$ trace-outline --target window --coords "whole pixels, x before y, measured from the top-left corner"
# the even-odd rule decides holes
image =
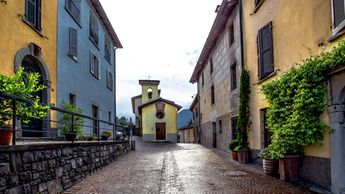
[[[233,90],[237,88],[237,74],[236,69],[237,65],[236,67],[236,62],[232,65],[231,66],[231,73],[230,71],[231,75],[231,90]]]
[[[76,95],[72,93],[69,93],[69,103],[74,105],[75,107],[76,105]]]
[[[112,91],[113,89],[113,76],[112,72],[108,69],[107,71],[106,78],[106,84],[108,89]]]
[[[80,18],[81,12],[80,14],[81,6],[81,0],[66,0],[65,5],[65,7],[68,12],[77,23],[80,24]]]
[[[108,111],[108,122],[111,123],[112,121],[112,115],[111,111]]]
[[[219,132],[221,135],[222,131],[222,126],[223,128],[222,124],[222,120],[219,120],[218,122],[219,128]]]
[[[105,38],[104,55],[105,59],[109,62],[110,65],[111,63],[111,45],[108,37],[106,35]]]
[[[90,13],[89,20],[89,37],[91,41],[91,43],[92,41],[97,48],[98,48],[99,38],[99,26],[97,18],[93,13]]]
[[[211,56],[210,61],[210,74],[214,73],[213,72],[213,58]]]
[[[231,125],[232,135],[232,139],[236,139],[237,137],[238,132],[237,125],[238,117],[235,117],[231,118]]]
[[[215,104],[215,98],[214,89],[214,85],[212,85],[211,88],[211,105]]]
[[[158,112],[157,111],[156,116],[158,119],[163,119],[165,116],[164,112]]]
[[[100,67],[99,60],[96,55],[94,55],[90,50],[90,72],[96,79],[100,79],[101,78],[100,71]]]
[[[333,33],[335,34],[337,33],[344,28],[345,24],[345,4],[345,0],[334,0],[332,1],[333,11]]]
[[[229,46],[231,47],[234,42],[234,28],[233,24],[232,24],[229,29]]]
[[[258,66],[259,78],[261,79],[267,76],[274,71],[274,65],[273,48],[272,27],[272,22],[268,23],[264,27],[259,30],[257,38],[257,42],[258,60]]]
[[[263,129],[264,136],[264,140],[263,144],[265,148],[266,147],[271,143],[271,139],[272,133],[267,127],[267,109],[261,109],[260,111],[261,123],[262,121],[261,125]]]
[[[93,134],[96,135],[98,134],[99,130],[99,121],[96,119],[99,119],[99,108],[97,106],[93,105],[92,106],[92,113],[91,117],[95,119],[92,119],[92,126]]]
[[[204,85],[204,73],[202,71],[202,75],[201,79],[203,80],[201,80],[202,84],[203,87]]]
[[[152,97],[152,92],[153,92],[152,88],[148,88],[147,92],[148,96],[148,99],[151,99]]]
[[[77,45],[77,30],[73,28],[69,28],[69,51],[68,56],[70,56],[73,60],[77,61],[78,48]]]
[[[41,31],[41,0],[26,0],[25,7],[26,10],[25,15],[25,19],[31,26],[40,31]]]

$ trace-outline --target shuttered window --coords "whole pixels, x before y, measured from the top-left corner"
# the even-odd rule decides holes
[[[213,58],[211,56],[210,61],[210,74],[214,73],[213,72]]]
[[[69,13],[78,24],[80,24],[81,7],[81,0],[66,0],[65,5],[65,7]]]
[[[219,132],[221,135],[223,130],[222,120],[218,120]]]
[[[111,71],[109,70],[107,70],[106,79],[106,84],[108,89],[112,91],[113,89],[113,75]]]
[[[214,89],[214,85],[212,85],[211,88],[211,105],[215,104],[215,96]]]
[[[111,63],[111,44],[108,37],[105,35],[105,39],[104,50],[104,55],[105,59],[109,62],[110,65]]]
[[[99,60],[96,55],[94,55],[90,50],[90,73],[97,79],[101,79],[100,66]]]
[[[232,65],[231,66],[231,71],[230,69],[231,79],[230,77],[231,81],[231,90],[233,90],[237,88],[237,77],[236,66],[236,62]]]
[[[73,28],[69,28],[69,56],[75,60],[77,60],[78,49],[77,46],[78,39],[77,38],[77,30]]]
[[[261,79],[267,76],[274,71],[274,66],[273,45],[272,26],[272,22],[270,22],[260,29],[257,36],[257,42],[258,62],[258,68],[259,78]]]
[[[255,0],[255,6],[258,6],[260,4],[262,0]]]
[[[30,23],[33,27],[40,31],[41,31],[41,0],[26,0],[25,4],[26,6],[25,20]]]
[[[345,0],[333,0],[333,28],[335,32],[335,33],[339,31],[343,28],[344,28],[345,24],[344,19],[345,21],[345,4],[344,2]]]
[[[232,24],[229,29],[229,46],[231,47],[234,42],[234,27]]]

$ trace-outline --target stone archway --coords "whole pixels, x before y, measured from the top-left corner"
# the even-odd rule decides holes
[[[333,73],[329,79],[328,84],[328,98],[329,100],[328,105],[328,109],[330,121],[330,127],[333,131],[331,134],[331,184],[331,191],[334,193],[345,193],[345,71],[338,71]]]
[[[41,57],[41,48],[34,43],[30,43],[27,47],[20,49],[16,54],[14,60],[14,71],[17,72],[20,67],[24,67],[24,72],[28,73],[31,72],[35,72],[40,73],[41,77],[40,81],[41,83],[47,87],[43,91],[38,94],[41,99],[41,103],[46,104],[50,104],[50,97],[51,83],[49,71],[47,66],[45,62]],[[48,122],[50,118],[49,111],[47,117],[41,120],[34,120],[31,124],[36,127],[39,127],[35,130],[43,131],[41,132],[35,132],[37,133],[31,132],[30,134],[30,127],[28,128],[29,132],[27,133],[19,133],[18,136],[29,137],[36,137],[47,136],[48,132],[50,128],[50,123]]]

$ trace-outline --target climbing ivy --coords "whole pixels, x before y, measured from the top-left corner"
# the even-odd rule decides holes
[[[249,101],[250,87],[249,72],[246,70],[242,70],[240,78],[240,96],[239,115],[237,125],[238,134],[237,139],[239,142],[241,148],[248,148],[248,139],[247,130],[249,118],[249,105],[248,107]]]
[[[325,99],[326,86],[325,82],[330,71],[334,70],[345,63],[345,42],[341,41],[338,45],[328,52],[324,52],[317,56],[310,57],[301,64],[285,73],[278,79],[263,85],[262,90],[265,95],[269,105],[267,113],[267,121],[268,127],[273,133],[272,138],[272,142],[269,146],[270,154],[276,158],[281,158],[285,155],[294,154],[303,154],[304,146],[320,143],[324,136],[324,134],[327,130],[327,127],[319,118],[323,112],[326,104]]]

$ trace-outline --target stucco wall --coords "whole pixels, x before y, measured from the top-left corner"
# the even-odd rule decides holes
[[[238,115],[239,95],[239,83],[240,73],[242,68],[240,42],[240,28],[238,6],[236,6],[228,20],[223,32],[219,36],[218,41],[210,55],[208,62],[202,71],[204,75],[204,85],[202,85],[202,73],[200,73],[198,81],[200,99],[201,127],[201,144],[208,146],[212,146],[212,133],[211,122],[218,122],[219,119],[222,119],[224,133],[219,135],[222,137],[216,140],[219,148],[225,151],[228,151],[228,143],[229,143],[231,127],[225,123],[230,123],[231,117]],[[236,61],[237,85],[237,89],[231,90],[231,79],[230,71],[231,67]],[[229,47],[229,28],[233,21],[235,42]],[[215,91],[215,104],[211,106],[211,86],[214,85]],[[214,61],[213,66],[213,73],[210,72],[210,61],[211,55]],[[217,123],[217,131],[220,129]]]
[[[244,19],[245,61],[246,67],[250,73],[250,82],[252,83],[250,99],[251,130],[250,133],[250,144],[251,148],[258,149],[262,148],[263,131],[260,127],[260,110],[268,106],[264,96],[260,91],[261,86],[266,83],[279,77],[282,73],[311,56],[331,49],[337,42],[331,43],[327,41],[332,35],[332,31],[330,27],[332,25],[331,10],[331,1],[317,0],[309,0],[301,1],[297,0],[285,1],[265,0],[260,8],[254,14],[254,3],[251,1],[244,1],[243,15]],[[256,46],[256,38],[258,30],[270,21],[273,23],[273,31],[274,65],[277,71],[275,76],[258,84],[258,70]],[[306,155],[328,158],[330,157],[330,139],[329,134],[326,134],[322,146],[318,145],[310,146],[305,149]],[[328,114],[326,110],[320,117],[325,123],[329,123]]]
[[[168,141],[168,134],[177,134],[177,108],[168,104],[165,104],[165,108],[164,113],[165,111],[165,117],[162,119],[158,119],[156,116],[156,109],[155,104],[152,104],[147,106],[142,109],[142,129],[143,135],[154,135],[155,138],[156,133],[156,129],[155,124],[158,123],[166,123],[166,138]]]
[[[65,1],[61,0],[58,3],[58,55],[58,85],[59,89],[58,96],[58,106],[60,106],[64,100],[68,102],[69,94],[70,92],[76,95],[76,104],[83,110],[83,114],[88,115],[92,115],[92,105],[98,106],[100,111],[100,119],[108,121],[108,112],[111,111],[112,117],[112,122],[114,122],[114,86],[112,91],[107,88],[106,81],[106,70],[112,72],[114,81],[116,79],[114,71],[115,55],[113,47],[110,52],[111,56],[110,64],[104,57],[104,51],[105,29],[100,20],[98,18],[99,28],[99,39],[98,48],[93,44],[89,38],[89,15],[91,11],[97,15],[88,1],[81,1],[81,27],[74,21],[72,17],[65,8]],[[76,62],[68,56],[69,48],[69,27],[77,28],[78,44],[78,62]],[[98,57],[101,68],[101,79],[99,80],[94,77],[90,72],[90,58],[89,54],[90,50]],[[86,124],[90,125],[89,120]]]
[[[28,47],[29,43],[32,42],[41,47],[41,57],[47,65],[50,76],[51,85],[50,102],[56,104],[56,44],[57,40],[56,36],[57,12],[57,0],[51,0],[47,1],[42,1],[41,17],[42,23],[42,33],[43,37],[22,20],[25,14],[25,1],[7,1],[7,4],[3,3],[0,3],[0,16],[3,20],[0,20],[0,43],[0,73],[4,75],[12,75],[14,72],[14,59],[16,54],[20,49]]]

